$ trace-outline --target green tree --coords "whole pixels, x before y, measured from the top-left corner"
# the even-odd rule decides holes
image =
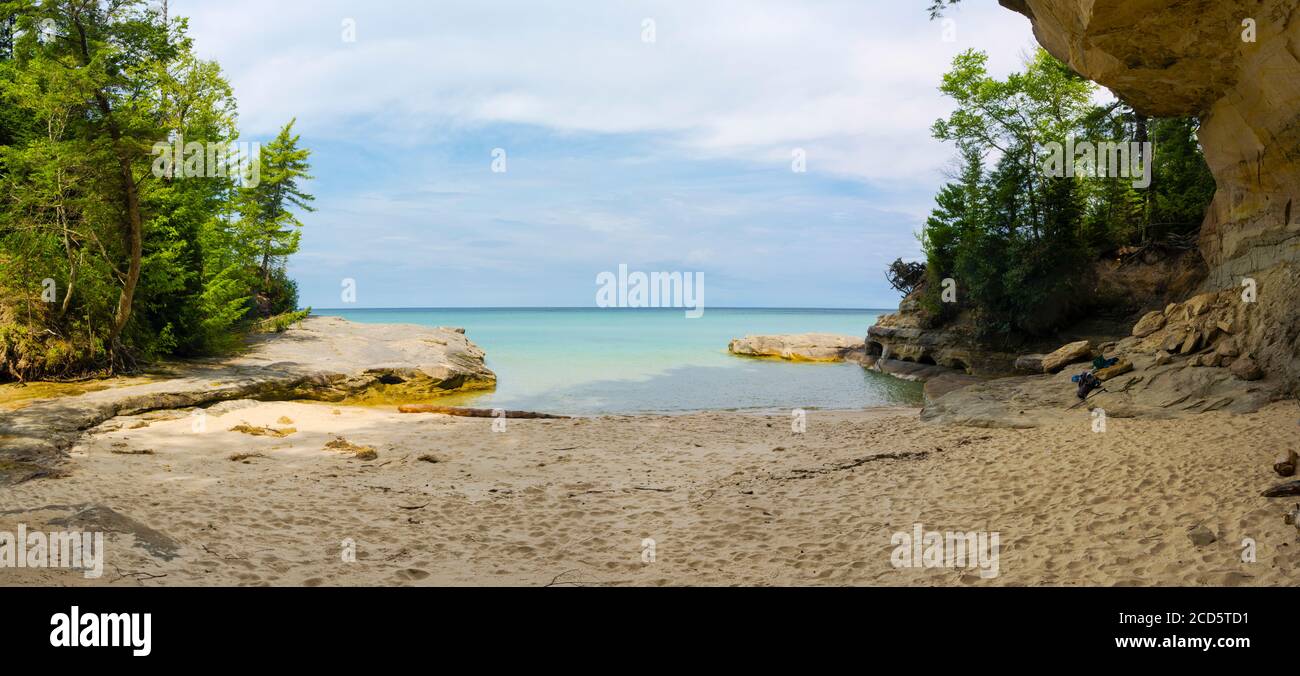
[[[922,235],[930,279],[925,298],[926,307],[946,319],[956,315],[959,307],[940,303],[938,281],[949,275],[959,283],[960,308],[974,312],[978,329],[990,340],[1049,333],[1088,307],[1084,285],[1097,255],[1135,243],[1149,245],[1171,232],[1186,233],[1198,227],[1214,188],[1194,137],[1195,121],[1147,119],[1120,102],[1102,108],[1094,102],[1095,86],[1040,49],[1026,61],[1025,70],[998,80],[987,73],[987,56],[971,50],[957,56],[940,89],[957,103],[952,113],[932,126],[935,138],[956,143],[962,157],[961,177],[941,188]],[[1152,184],[1148,190],[1136,190],[1130,177],[1065,177],[1048,170],[1049,149],[1072,138],[1094,142],[1140,140],[1149,132],[1155,145]],[[993,157],[993,170],[984,174],[984,157]]]
[[[295,309],[294,284],[284,275],[284,258],[296,251],[298,223],[286,209],[310,201],[297,184],[305,176],[307,151],[288,133],[271,145],[268,157],[270,190],[259,193],[250,183],[241,184],[211,155],[199,150],[200,176],[155,163],[158,147],[181,143],[220,149],[238,140],[235,100],[217,64],[195,58],[184,18],[165,19],[156,2],[139,0],[0,0],[0,30],[11,17],[15,28],[9,53],[0,49],[0,243],[0,379],[75,377],[94,370],[119,368],[167,354],[210,354],[236,346],[270,280],[285,308]]]
[[[284,274],[284,261],[299,250],[302,224],[290,207],[295,207],[306,212],[315,211],[311,204],[315,198],[303,189],[302,182],[310,179],[309,150],[300,147],[300,137],[293,133],[294,121],[289,121],[275,139],[262,149],[260,183],[243,189],[245,228],[250,240],[257,243],[258,271],[262,291],[272,306],[272,313],[292,310],[297,294],[287,289]]]

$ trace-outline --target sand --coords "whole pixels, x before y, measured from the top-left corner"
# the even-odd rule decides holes
[[[32,481],[0,492],[0,530],[38,529],[69,509],[40,506],[103,505],[152,529],[177,547],[170,561],[147,548],[146,536],[109,532],[105,574],[95,581],[66,570],[0,569],[0,584],[92,585],[519,585],[524,586],[719,585],[1294,585],[1300,554],[1296,528],[1283,523],[1283,511],[1297,500],[1264,500],[1259,492],[1279,481],[1270,466],[1279,449],[1296,447],[1300,405],[1280,402],[1253,414],[1211,413],[1169,421],[1110,419],[1105,433],[1094,433],[1088,411],[1064,412],[1058,422],[1034,430],[992,430],[921,423],[915,409],[809,413],[805,434],[794,434],[789,416],[730,413],[509,422],[504,432],[493,432],[493,421],[317,404],[251,403],[208,418],[201,434],[187,412],[114,419],[89,433],[75,449],[64,479]],[[911,531],[918,522],[928,531],[996,531],[1000,537],[999,576],[985,579],[973,568],[895,568],[893,534]],[[339,437],[378,453],[368,462],[325,446]],[[1197,523],[1210,528],[1218,540],[1198,548],[1186,532]],[[240,424],[289,432],[283,438],[229,431]],[[1255,563],[1241,560],[1246,538],[1255,541]],[[355,561],[344,561],[343,544],[355,542]]]

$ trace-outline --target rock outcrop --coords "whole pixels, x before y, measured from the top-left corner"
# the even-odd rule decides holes
[[[1029,17],[1040,44],[1079,73],[1107,87],[1143,114],[1155,116],[1197,115],[1201,118],[1200,141],[1219,188],[1200,232],[1200,249],[1209,269],[1201,291],[1253,290],[1249,321],[1238,334],[1240,350],[1251,353],[1264,372],[1278,375],[1292,395],[1300,391],[1300,8],[1300,0],[1255,0],[1250,2],[1138,0],[1001,0],[1002,4]],[[1138,333],[1151,329],[1155,320],[1149,320]]]
[[[1252,412],[1285,393],[1281,378],[1265,379],[1250,350],[1239,347],[1241,334],[1263,329],[1252,324],[1261,318],[1252,304],[1242,303],[1238,291],[1228,291],[1200,294],[1182,303],[1171,304],[1159,313],[1161,322],[1148,315],[1142,319],[1148,327],[1159,324],[1160,328],[1141,336],[1133,335],[1086,352],[1085,344],[1067,345],[1060,350],[1076,368],[1066,368],[1057,375],[1003,378],[989,381],[931,399],[923,413],[924,419],[960,424],[994,427],[1032,427],[1060,417],[1063,411],[1076,410],[1085,415],[1091,407],[1099,407],[1114,417],[1146,417],[1163,418],[1221,410],[1242,413]],[[1093,396],[1086,407],[1081,407],[1071,377],[1092,364],[1080,365],[1094,353],[1119,360],[1115,365],[1095,372],[1107,390]]]
[[[361,395],[380,395],[388,399],[418,400],[455,391],[494,388],[497,376],[484,365],[484,352],[470,341],[461,329],[433,328],[410,325],[376,325],[352,323],[338,318],[310,318],[286,332],[257,338],[246,353],[234,358],[172,364],[157,382],[106,389],[70,397],[34,401],[17,410],[0,413],[0,484],[48,475],[83,431],[114,417],[158,410],[197,407],[239,399],[339,401]]]
[[[889,361],[908,362],[918,365],[943,367],[947,372],[955,371],[980,376],[1003,375],[1012,372],[1017,355],[981,346],[963,327],[960,321],[941,327],[928,326],[926,313],[921,310],[915,293],[902,301],[898,312],[880,316],[876,324],[870,327],[866,339],[866,351],[868,356],[877,358],[881,363]]]
[[[864,339],[852,336],[818,333],[791,335],[753,336],[732,340],[728,348],[729,352],[740,356],[761,357],[770,357],[793,361],[830,362],[843,361],[852,361],[861,362],[865,356]]]

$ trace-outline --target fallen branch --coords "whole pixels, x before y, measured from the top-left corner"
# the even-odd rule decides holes
[[[1291,481],[1274,487],[1264,492],[1262,497],[1270,498],[1287,497],[1300,495],[1300,481]]]
[[[488,418],[531,419],[569,419],[569,416],[563,416],[532,412],[518,411],[507,411],[439,406],[428,404],[401,405],[398,412],[409,414],[440,414],[461,417]]]
[[[807,479],[831,473],[852,470],[872,462],[887,460],[920,460],[929,457],[929,451],[914,452],[887,453],[869,456],[846,463],[812,470],[804,469],[795,469],[790,474],[783,476],[774,476],[773,479],[779,481]]]

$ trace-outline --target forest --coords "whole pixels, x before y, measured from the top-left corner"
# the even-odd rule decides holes
[[[67,380],[133,371],[157,359],[222,354],[238,349],[248,332],[280,329],[300,315],[295,284],[286,274],[287,259],[299,249],[303,213],[311,212],[310,151],[302,145],[291,120],[266,144],[239,136],[237,103],[219,65],[196,56],[185,19],[168,16],[166,3],[153,0],[0,0],[0,289],[0,381]]]
[[[1028,58],[1023,70],[1000,80],[989,74],[986,54],[971,50],[956,56],[939,89],[955,104],[951,114],[932,125],[933,136],[957,147],[956,164],[920,234],[925,257],[925,272],[897,263],[891,275],[901,289],[923,288],[922,305],[941,322],[969,309],[984,339],[995,340],[1047,334],[1089,310],[1088,274],[1097,258],[1127,251],[1191,250],[1216,186],[1197,141],[1198,120],[1191,118],[1148,118],[1120,101],[1105,102],[1094,85],[1040,48]],[[1080,162],[1077,172],[1060,173],[1061,147],[1072,148],[1117,143],[1134,147],[1147,178],[1101,172]],[[943,302],[944,279],[956,290],[957,302]]]

